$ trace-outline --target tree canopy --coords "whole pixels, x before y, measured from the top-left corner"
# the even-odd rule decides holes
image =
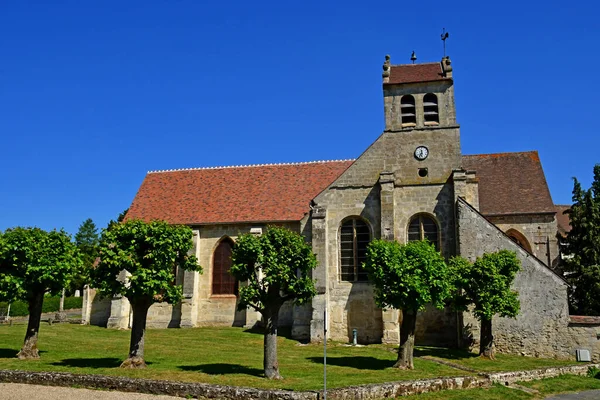
[[[76,247],[67,233],[62,230],[48,232],[38,228],[24,228],[19,227],[5,230],[0,236],[0,300],[13,301],[19,299],[29,302],[29,321],[24,344],[18,358],[39,358],[39,353],[37,347],[37,340],[42,310],[43,299],[46,292],[56,296],[68,284],[74,272],[81,264],[80,256]]]
[[[104,296],[123,295],[130,301],[133,312],[133,321],[130,354],[123,366],[140,367],[146,366],[143,359],[144,335],[148,308],[155,302],[177,303],[182,298],[182,287],[175,284],[177,270],[203,271],[195,256],[188,253],[193,248],[192,231],[189,227],[170,225],[163,221],[153,221],[149,223],[138,220],[134,220],[112,225],[111,229],[103,230],[99,247],[100,261],[91,274],[93,286]]]
[[[89,273],[98,255],[98,249],[100,237],[97,227],[91,218],[87,218],[80,226],[77,233],[74,237],[75,243],[80,252],[82,260],[82,268],[79,270],[74,278],[73,288],[79,289],[86,283],[89,278]]]
[[[569,214],[571,229],[567,234],[566,245],[562,248],[566,255],[564,269],[566,273],[566,279],[572,284],[570,294],[572,311],[578,314],[587,315],[600,315],[600,276],[598,272],[600,268],[600,163],[594,167],[593,173],[594,177],[590,188],[586,190],[582,188],[581,184],[575,177],[572,200],[574,204],[565,212]]]
[[[277,341],[276,343],[279,310],[285,301],[292,301],[298,304],[306,303],[315,296],[316,292],[313,280],[311,278],[311,270],[316,267],[316,259],[311,249],[302,236],[285,228],[277,227],[268,227],[265,233],[261,235],[245,234],[239,237],[233,249],[231,273],[241,282],[247,281],[247,285],[241,285],[239,292],[239,309],[250,307],[262,313],[265,325],[264,348],[264,368],[266,377],[272,379],[280,379],[277,357]]]
[[[375,287],[374,297],[377,305],[382,308],[393,308],[402,310],[402,323],[400,333],[400,349],[395,367],[413,369],[414,336],[417,312],[424,309],[426,304],[431,304],[438,308],[443,308],[445,300],[449,294],[449,287],[446,263],[441,255],[429,241],[413,241],[406,244],[401,244],[395,241],[375,240],[369,244],[364,265],[369,274],[369,278]]]
[[[450,260],[450,273],[454,289],[453,302],[456,309],[464,312],[472,305],[472,311],[475,317],[481,321],[480,344],[480,355],[493,359],[492,317],[496,315],[512,318],[517,316],[520,308],[520,304],[517,292],[510,288],[520,268],[521,264],[514,251],[501,250],[493,253],[487,253],[477,259],[472,263],[461,257],[455,257]]]

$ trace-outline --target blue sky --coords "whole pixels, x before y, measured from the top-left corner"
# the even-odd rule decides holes
[[[589,186],[593,165],[600,162],[598,126],[600,81],[596,76],[600,59],[598,48],[600,6],[592,1],[467,1],[389,2],[267,1],[250,2],[148,1],[140,2],[0,1],[0,177],[0,230],[19,225],[49,229],[63,227],[73,235],[83,220],[91,217],[100,228],[129,206],[147,170],[356,158],[383,130],[381,68],[385,54],[391,54],[392,63],[408,63],[413,49],[421,62],[439,61],[442,56],[441,29],[451,32],[446,47],[453,61],[458,122],[460,122],[463,154],[538,150],[555,203],[570,203],[573,175]]]

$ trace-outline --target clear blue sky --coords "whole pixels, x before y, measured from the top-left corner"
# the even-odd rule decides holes
[[[454,67],[457,118],[461,128],[463,154],[538,150],[555,203],[570,203],[573,175],[589,186],[593,165],[600,162],[599,113],[600,7],[595,1],[400,1],[374,2],[352,1],[218,1],[139,1],[0,1],[0,230],[19,225],[49,229],[63,227],[73,235],[82,221],[90,216],[100,228],[128,207],[148,170],[211,166],[356,158],[383,130],[381,67],[386,53],[392,55],[392,63],[407,63],[413,49],[421,62],[438,61],[442,55],[441,31],[444,26],[451,33],[446,46]]]

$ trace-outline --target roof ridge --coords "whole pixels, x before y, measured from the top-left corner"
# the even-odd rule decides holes
[[[474,157],[489,156],[506,155],[519,154],[538,153],[538,151],[536,150],[528,150],[526,151],[507,152],[491,153],[475,154],[461,155],[464,157]]]
[[[355,161],[355,159],[341,159],[339,160],[324,160],[301,162],[279,163],[250,164],[246,165],[218,166],[205,167],[185,168],[176,169],[156,170],[151,170],[147,172],[149,174],[154,173],[177,172],[185,171],[206,170],[241,168],[265,167],[272,166],[282,166],[299,165],[318,164],[340,162],[344,162]]]
[[[414,67],[422,65],[440,65],[441,67],[441,63],[439,62],[424,62],[426,63],[408,64],[391,64],[390,67],[407,66],[414,66]]]

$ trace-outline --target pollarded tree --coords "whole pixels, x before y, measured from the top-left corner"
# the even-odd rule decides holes
[[[28,302],[29,317],[27,329],[23,346],[18,355],[18,359],[39,359],[37,342],[45,292],[56,296],[68,284],[74,272],[81,264],[79,253],[68,234],[62,230],[48,232],[38,228],[18,228],[8,229],[0,236],[0,300],[12,301],[18,299]]]
[[[305,303],[314,297],[316,293],[314,283],[310,276],[312,269],[316,267],[316,259],[311,249],[302,236],[285,228],[275,227],[269,227],[265,233],[259,236],[251,234],[241,235],[233,248],[231,274],[240,281],[247,281],[248,285],[240,287],[239,292],[240,299],[239,304],[240,309],[251,307],[262,314],[265,326],[264,337],[264,358],[263,363],[265,376],[270,379],[282,379],[279,371],[277,355],[277,332],[280,307],[287,301],[293,301],[297,304]]]
[[[521,265],[516,253],[508,250],[501,250],[494,253],[487,253],[472,263],[461,257],[455,257],[450,260],[450,273],[453,283],[453,302],[457,310],[466,311],[470,305],[473,305],[473,314],[481,322],[479,355],[494,360],[494,353],[492,327],[492,321],[494,314],[503,317],[515,318],[518,314],[520,307],[518,292],[511,290],[511,285]]]
[[[104,296],[122,295],[129,300],[133,313],[133,321],[128,359],[123,362],[121,368],[145,368],[144,351],[146,322],[148,310],[154,302],[178,303],[182,296],[182,287],[175,285],[177,269],[202,272],[195,256],[188,254],[193,245],[191,228],[184,226],[170,225],[163,221],[153,221],[149,223],[138,220],[133,220],[123,223],[115,224],[109,229],[104,229],[100,242],[99,264],[91,272],[92,284]]]
[[[393,367],[404,369],[413,369],[414,338],[417,313],[429,303],[438,308],[444,308],[444,301],[449,294],[449,288],[446,263],[440,254],[429,241],[413,241],[403,245],[394,241],[374,240],[369,244],[364,265],[369,274],[369,278],[375,287],[375,303],[382,308],[394,308],[402,311],[402,319],[400,331],[400,344],[397,361]]]

